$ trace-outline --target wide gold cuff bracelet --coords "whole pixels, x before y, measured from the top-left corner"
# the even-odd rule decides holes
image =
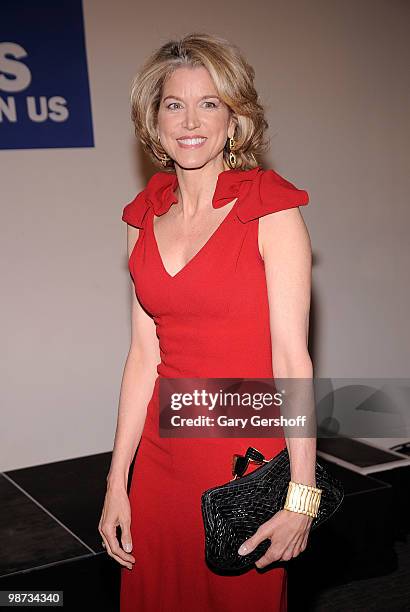
[[[291,511],[308,515],[316,518],[319,508],[322,490],[311,486],[300,483],[296,483],[290,480],[289,484],[284,508]]]

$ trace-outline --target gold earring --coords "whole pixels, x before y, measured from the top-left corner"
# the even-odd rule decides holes
[[[161,162],[164,167],[167,166],[167,162],[171,159],[166,154],[162,154],[160,158]]]
[[[168,161],[172,158],[168,157],[165,153],[160,156],[160,160],[163,166],[166,167],[168,162]],[[160,144],[160,138],[158,134],[158,141]]]
[[[237,163],[237,159],[235,154],[233,150],[235,146],[236,143],[233,137],[231,138],[230,136],[229,141],[229,146],[230,150],[229,157],[229,166],[233,169],[235,168]]]

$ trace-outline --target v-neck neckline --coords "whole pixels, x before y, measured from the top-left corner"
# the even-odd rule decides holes
[[[151,211],[149,222],[149,227],[151,232],[151,236],[154,244],[156,254],[162,270],[166,277],[172,281],[178,278],[198,260],[201,255],[212,242],[233,215],[236,210],[240,198],[236,196],[236,201],[220,223],[203,245],[191,258],[184,266],[173,275],[170,274],[167,270],[160,252],[154,229],[154,220],[155,212]]]

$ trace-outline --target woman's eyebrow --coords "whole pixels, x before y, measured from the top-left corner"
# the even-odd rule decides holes
[[[211,95],[206,95],[201,97],[200,100],[202,100],[206,98],[215,98],[219,100],[220,100],[219,96],[215,94],[209,94]],[[165,101],[170,98],[178,100],[183,101],[182,99],[177,96],[171,95],[169,95],[162,99]]]

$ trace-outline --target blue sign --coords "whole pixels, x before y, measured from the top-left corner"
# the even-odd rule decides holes
[[[24,149],[86,147],[94,147],[94,143],[83,19],[82,1],[57,2],[53,0],[2,0],[0,4],[0,149]]]

